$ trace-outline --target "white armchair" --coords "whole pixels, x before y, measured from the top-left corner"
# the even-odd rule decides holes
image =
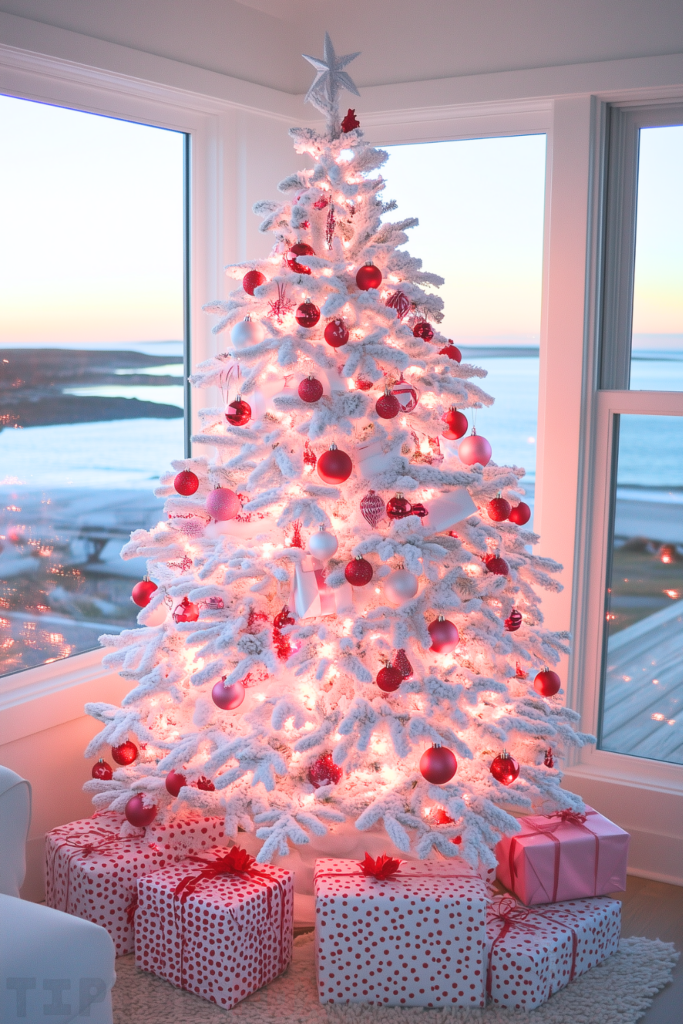
[[[88,1024],[112,1024],[111,990],[116,978],[114,968],[115,952],[113,942],[106,930],[100,926],[47,907],[19,899],[19,891],[25,875],[25,846],[31,815],[31,791],[29,783],[13,772],[0,766],[0,1021],[4,1024],[44,1024],[46,1014],[57,1016],[62,1024],[74,1024],[87,1018]]]

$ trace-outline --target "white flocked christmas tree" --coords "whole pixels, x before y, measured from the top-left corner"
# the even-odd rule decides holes
[[[593,739],[576,731],[578,716],[565,707],[552,666],[567,649],[568,635],[544,629],[538,590],[558,591],[558,564],[530,553],[539,538],[527,530],[521,468],[496,466],[485,438],[465,433],[467,411],[493,403],[474,381],[486,373],[461,361],[457,348],[438,331],[443,303],[435,292],[443,282],[403,248],[415,219],[392,221],[380,170],[388,155],[367,143],[351,112],[339,123],[339,89],[357,90],[343,69],[355,55],[337,57],[327,36],[324,60],[309,58],[319,72],[307,98],[327,117],[324,135],[306,127],[289,133],[310,167],[280,182],[281,200],[256,204],[263,230],[275,234],[270,256],[226,268],[235,290],[205,309],[221,317],[214,330],[226,347],[198,367],[191,384],[225,396],[221,407],[201,409],[202,430],[193,440],[197,456],[176,461],[161,481],[166,517],[153,531],[135,531],[122,556],[147,558],[150,583],[138,591],[141,627],[103,638],[106,665],[134,684],[120,707],[97,702],[86,709],[104,724],[85,756],[101,756],[129,741],[118,760],[134,760],[111,773],[105,763],[87,785],[97,808],[126,812],[131,826],[193,810],[225,817],[227,836],[256,833],[262,863],[327,834],[327,853],[335,854],[335,836],[381,831],[387,849],[424,859],[433,851],[491,867],[498,838],[519,829],[512,811],[582,809],[581,799],[561,789],[557,758]]]

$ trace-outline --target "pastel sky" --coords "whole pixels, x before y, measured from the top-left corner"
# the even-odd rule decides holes
[[[0,310],[0,345],[171,340],[182,339],[183,175],[183,134],[18,99],[0,96],[0,135],[4,152],[0,165]]]

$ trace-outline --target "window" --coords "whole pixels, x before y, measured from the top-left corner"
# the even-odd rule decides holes
[[[133,625],[137,610],[130,600],[131,587],[144,573],[144,560],[122,561],[119,554],[132,529],[155,524],[163,503],[152,494],[159,471],[185,452],[184,397],[186,275],[185,245],[187,136],[182,133],[9,97],[0,97],[0,121],[4,153],[0,174],[3,197],[2,218],[0,361],[1,414],[0,456],[0,675],[94,649],[99,635]]]
[[[444,277],[445,284],[438,292],[445,302],[444,319],[440,329],[461,349],[463,359],[483,367],[489,375],[480,383],[495,399],[494,406],[473,411],[471,419],[477,430],[491,442],[496,463],[525,466],[527,474],[523,481],[527,502],[533,507],[535,472],[545,188],[546,135],[536,134],[389,147],[386,198],[398,200],[398,217],[419,217],[420,225],[410,230],[407,246],[412,255],[424,260],[424,269]],[[434,189],[427,182],[439,183]]]
[[[605,549],[602,684],[599,744],[601,750],[683,765],[683,402],[683,203],[680,185],[683,175],[683,128],[676,111],[639,109],[611,111],[604,331],[601,375],[604,389],[599,396],[598,447],[605,450],[606,489],[610,497]]]

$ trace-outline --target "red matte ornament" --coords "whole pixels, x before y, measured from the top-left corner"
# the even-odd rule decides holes
[[[398,492],[395,496],[388,501],[386,505],[386,514],[391,519],[399,519],[404,518],[412,514],[412,504],[404,497],[402,493]]]
[[[178,604],[173,612],[173,619],[175,623],[190,622],[198,621],[199,613],[199,609],[197,604],[190,602],[186,595],[180,604]]]
[[[386,388],[384,395],[377,400],[375,408],[377,414],[380,418],[387,419],[394,419],[398,414],[401,407],[398,399]]]
[[[107,781],[112,779],[113,773],[113,769],[107,762],[100,758],[97,763],[93,765],[91,772],[92,778],[96,779],[105,780]]]
[[[343,483],[350,477],[353,467],[352,460],[348,454],[338,449],[336,445],[332,444],[327,452],[323,453],[317,460],[317,472],[323,482],[332,485]]]
[[[359,289],[366,291],[367,290],[379,288],[382,281],[382,274],[380,270],[371,263],[367,263],[359,269],[356,275],[356,283]]]
[[[534,689],[541,695],[545,697],[550,697],[556,694],[561,688],[561,681],[559,675],[552,670],[546,669],[537,674],[534,680]]]
[[[462,359],[461,351],[449,340],[446,346],[443,347],[439,352],[439,354],[447,355],[449,359],[453,360],[460,363]]]
[[[156,584],[150,580],[146,579],[139,582],[133,587],[131,596],[134,603],[140,607],[146,607],[149,603],[154,592],[158,589]]]
[[[393,663],[393,667],[401,673],[403,679],[409,678],[413,673],[413,669],[408,659],[404,649],[398,649],[396,652]]]
[[[135,761],[138,755],[138,749],[132,741],[128,740],[124,743],[112,748],[112,758],[118,765],[125,766],[129,765]]]
[[[176,770],[170,770],[166,777],[165,784],[166,789],[171,796],[177,797],[182,787],[187,785],[186,777],[182,774],[175,771]]]
[[[485,467],[491,459],[492,451],[490,443],[482,436],[476,434],[476,430],[473,427],[471,435],[462,440],[458,450],[458,456],[463,463],[467,465],[474,465],[478,463]]]
[[[385,692],[392,692],[398,689],[404,679],[400,670],[391,666],[386,666],[377,673],[376,682],[379,688]]]
[[[266,282],[265,276],[259,270],[250,270],[243,276],[243,290],[253,297],[255,289]]]
[[[318,379],[310,375],[301,381],[298,387],[298,396],[305,402],[311,404],[316,403],[323,396],[323,385]]]
[[[336,785],[341,779],[343,775],[343,769],[334,763],[331,754],[325,754],[318,758],[309,769],[308,776],[309,781],[316,789],[328,784]]]
[[[295,318],[300,326],[306,328],[312,328],[317,324],[320,318],[320,311],[318,307],[308,299],[305,302],[300,304],[296,311]]]
[[[240,680],[229,685],[225,685],[223,679],[216,683],[212,689],[212,699],[215,704],[223,710],[233,710],[240,706],[244,700],[246,691],[243,683]]]
[[[251,406],[238,395],[235,400],[228,405],[226,409],[225,416],[227,422],[234,426],[243,426],[247,424],[251,418]]]
[[[439,615],[428,627],[432,642],[430,649],[436,653],[445,654],[452,652],[457,646],[459,642],[459,632],[455,624],[449,620],[445,619],[443,615]]]
[[[347,133],[361,126],[355,115],[355,109],[349,108],[347,113],[341,123],[341,129],[342,133]]]
[[[442,416],[442,420],[446,423],[446,429],[442,430],[442,435],[449,440],[455,440],[464,436],[468,428],[468,421],[465,415],[458,410],[455,406],[451,406],[449,410]]]
[[[210,792],[215,791],[215,786],[213,782],[204,776],[200,776],[197,780],[196,785],[198,790]]]
[[[297,256],[315,255],[313,248],[306,243],[299,242],[291,246],[285,257],[287,264],[292,271],[299,274],[311,275],[311,269],[297,262]]]
[[[507,562],[499,556],[493,555],[489,555],[484,560],[487,570],[495,575],[508,576],[509,572],[509,567]]]
[[[366,851],[363,862],[358,862],[362,872],[367,877],[373,877],[380,881],[386,881],[399,870],[401,863],[399,859],[390,857],[383,853],[376,858],[372,858]]]
[[[450,781],[457,772],[457,761],[455,756],[449,748],[435,745],[422,754],[419,765],[420,771],[425,779],[432,784],[442,785]]]
[[[517,631],[521,626],[523,620],[522,615],[517,609],[513,608],[509,617],[504,620],[504,626],[506,631],[511,632]]]
[[[501,754],[495,757],[490,767],[490,772],[497,781],[504,785],[509,785],[516,780],[519,775],[520,767],[517,761],[504,750]]]
[[[427,342],[431,341],[434,335],[434,331],[430,323],[426,321],[418,321],[413,327],[413,336]]]
[[[178,473],[174,480],[174,487],[176,492],[184,496],[191,496],[197,491],[199,484],[199,480],[195,473],[189,470],[185,470]]]
[[[511,510],[511,506],[509,502],[501,497],[493,498],[487,505],[486,510],[489,518],[496,522],[501,522],[508,519]]]
[[[206,510],[217,521],[227,521],[238,516],[242,508],[242,502],[237,494],[229,488],[221,487],[216,487],[207,497],[205,504]]]
[[[143,798],[141,794],[137,794],[127,801],[125,808],[125,815],[129,823],[135,827],[148,827],[154,820],[157,813],[157,808],[155,805],[147,806],[143,804]]]
[[[531,509],[525,502],[521,502],[512,508],[509,517],[509,521],[519,526],[525,525],[529,520],[531,516]]]
[[[373,578],[373,569],[371,563],[361,556],[357,556],[348,563],[345,569],[345,577],[348,583],[353,586],[360,587],[367,585]]]
[[[349,341],[349,332],[343,320],[339,319],[335,319],[328,322],[324,330],[324,339],[331,347],[336,348],[344,346]]]

